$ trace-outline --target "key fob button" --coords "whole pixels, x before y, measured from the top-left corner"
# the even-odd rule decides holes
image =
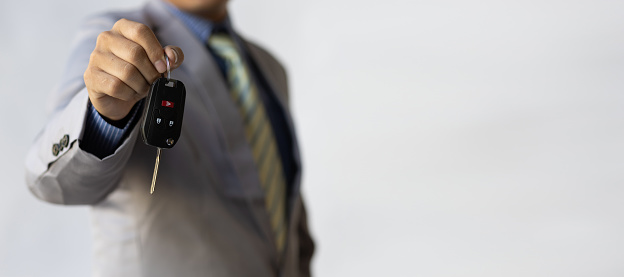
[[[169,120],[167,125],[167,129],[172,129],[174,126],[174,122],[173,120]]]
[[[155,109],[154,112],[154,120],[156,124],[156,127],[159,128],[164,129],[165,125],[165,119],[161,115],[159,109]]]

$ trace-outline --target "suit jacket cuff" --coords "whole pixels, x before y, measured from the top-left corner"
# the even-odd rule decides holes
[[[128,129],[128,137],[122,141],[120,146],[115,150],[113,154],[102,159],[81,149],[80,145],[88,110],[88,94],[85,87],[73,97],[68,105],[52,114],[46,126],[36,139],[26,157],[26,179],[30,190],[39,198],[48,202],[62,204],[94,204],[104,198],[116,185],[131,153],[138,134],[138,128]],[[58,152],[53,150],[53,145],[59,144],[66,135],[68,139],[68,146],[60,148]]]

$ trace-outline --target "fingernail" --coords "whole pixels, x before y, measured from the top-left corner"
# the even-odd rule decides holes
[[[172,48],[173,49],[171,49],[174,54],[175,58],[174,60],[174,64],[177,64],[178,60],[178,54],[176,50]]]
[[[154,63],[155,68],[156,68],[159,73],[164,73],[166,70],[166,65],[164,59],[164,57]]]

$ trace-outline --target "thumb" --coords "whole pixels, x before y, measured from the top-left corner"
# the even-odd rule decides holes
[[[184,54],[180,48],[176,46],[165,46],[164,50],[166,54],[169,59],[170,65],[170,69],[172,70],[177,68],[181,65],[184,60]]]

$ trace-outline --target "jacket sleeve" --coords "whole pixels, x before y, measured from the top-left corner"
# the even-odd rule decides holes
[[[83,136],[85,120],[88,110],[88,96],[83,77],[84,72],[87,67],[91,53],[95,47],[98,34],[110,29],[118,19],[109,15],[101,15],[93,18],[83,25],[74,41],[68,62],[59,86],[50,94],[47,108],[48,118],[47,124],[35,139],[26,157],[26,180],[29,188],[33,194],[44,201],[60,204],[93,204],[98,202],[114,189],[121,177],[122,171],[130,156],[138,133],[137,128],[132,129],[129,134],[113,154],[101,159],[81,149],[80,144]]]
[[[297,229],[298,234],[299,238],[299,248],[300,246],[299,254],[300,276],[309,277],[311,276],[311,262],[315,249],[315,244],[309,230],[306,209],[302,198],[301,200],[301,214],[299,223]]]

